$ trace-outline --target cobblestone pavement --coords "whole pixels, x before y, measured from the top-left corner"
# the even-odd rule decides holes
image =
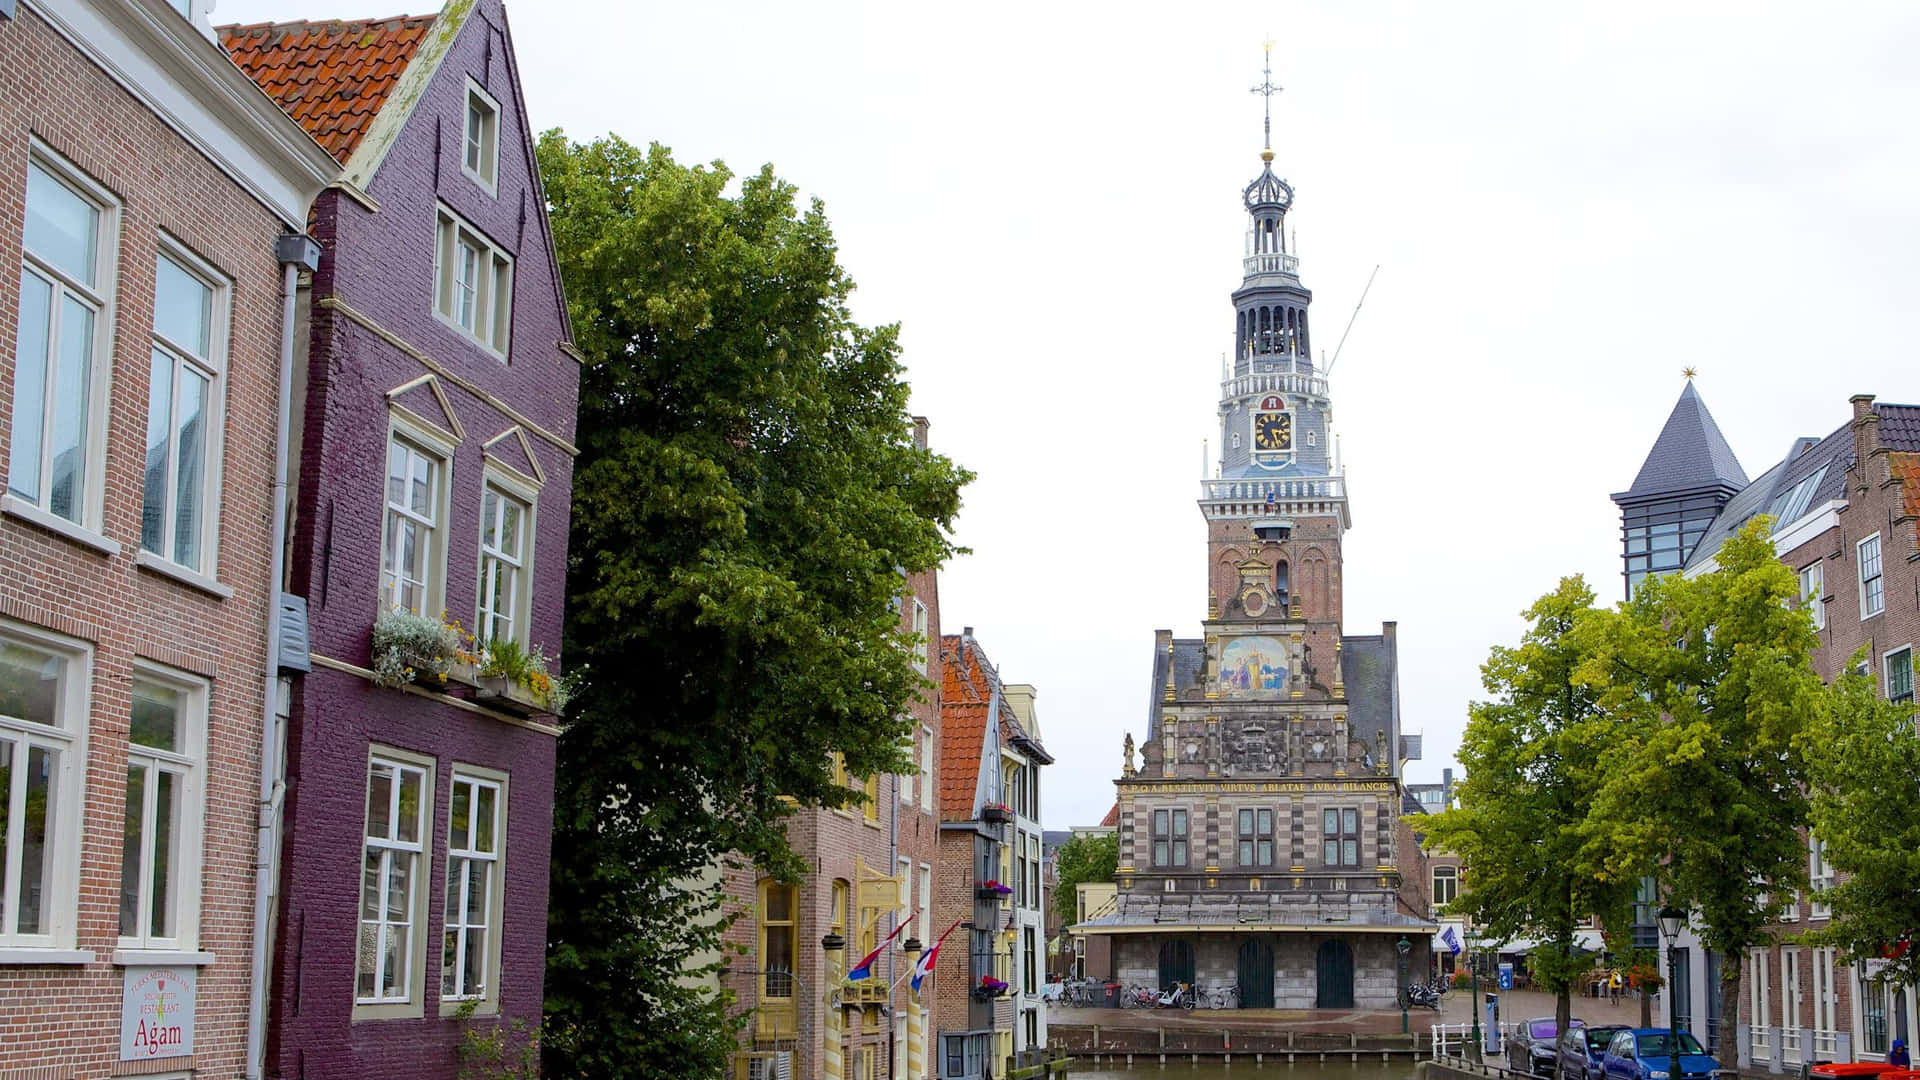
[[[1056,1004],[1049,1007],[1048,1024],[1138,1028],[1176,1027],[1180,1028],[1286,1030],[1324,1033],[1385,1035],[1400,1032],[1400,1010],[1299,1010],[1275,1009],[1209,1010],[1071,1008]],[[1605,998],[1574,997],[1571,1014],[1592,1026],[1615,1024],[1639,1025],[1640,1017],[1639,1001],[1627,995],[1616,1005]],[[1435,1023],[1464,1024],[1472,1022],[1472,996],[1469,990],[1454,990],[1445,995],[1440,1012],[1422,1008],[1409,1010],[1409,1029],[1425,1034]],[[1555,1015],[1554,997],[1538,991],[1509,991],[1500,996],[1500,1017],[1503,1022]],[[1663,1013],[1655,1002],[1654,1024],[1660,1023]]]

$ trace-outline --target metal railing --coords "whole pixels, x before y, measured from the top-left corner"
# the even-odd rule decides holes
[[[1256,478],[1203,480],[1203,499],[1210,502],[1231,502],[1264,503],[1271,497],[1276,504],[1310,501],[1344,500],[1346,496],[1345,481],[1343,474],[1319,477],[1269,480]]]
[[[1290,371],[1278,371],[1264,372],[1256,371],[1224,380],[1221,385],[1223,399],[1266,393],[1281,393],[1325,398],[1329,392],[1325,377]],[[1264,354],[1252,353],[1255,364],[1262,362],[1259,358]],[[1284,358],[1274,362],[1276,366],[1288,363]]]
[[[1261,273],[1281,273],[1297,275],[1298,269],[1298,257],[1292,254],[1274,253],[1258,253],[1245,256],[1243,262],[1245,274],[1250,275]]]

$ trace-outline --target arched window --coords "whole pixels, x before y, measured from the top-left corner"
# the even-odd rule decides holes
[[[1274,592],[1283,611],[1289,603],[1289,566],[1287,561],[1283,559],[1277,561],[1275,569]]]
[[[1455,867],[1442,865],[1433,867],[1432,874],[1432,903],[1436,909],[1451,903],[1456,899],[1458,891],[1458,872]]]
[[[1295,309],[1287,308],[1287,341],[1284,351],[1290,355],[1295,354],[1295,340],[1296,314]]]
[[[1272,352],[1272,341],[1270,317],[1270,309],[1262,307],[1259,311],[1259,327],[1260,337],[1258,351],[1263,353]]]
[[[1299,313],[1299,326],[1298,335],[1299,355],[1304,358],[1311,359],[1311,353],[1308,332],[1307,310],[1301,309]]]

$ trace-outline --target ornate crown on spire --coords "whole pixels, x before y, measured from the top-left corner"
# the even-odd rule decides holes
[[[1260,176],[1247,186],[1243,194],[1244,203],[1249,211],[1257,211],[1264,208],[1277,208],[1282,215],[1291,207],[1295,191],[1287,182],[1274,174],[1271,167],[1272,151],[1264,151],[1263,156],[1267,161]]]

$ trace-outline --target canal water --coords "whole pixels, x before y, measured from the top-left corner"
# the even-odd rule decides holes
[[[1131,1068],[1127,1068],[1123,1058],[1118,1061],[1104,1060],[1097,1066],[1087,1059],[1077,1062],[1070,1076],[1075,1080],[1251,1080],[1409,1080],[1415,1073],[1410,1059],[1391,1063],[1371,1062],[1297,1061],[1293,1064],[1271,1060],[1256,1066],[1251,1055],[1236,1055],[1232,1063],[1202,1061],[1197,1065],[1184,1056],[1175,1061],[1173,1054],[1164,1066],[1158,1062],[1157,1055],[1138,1054]]]

